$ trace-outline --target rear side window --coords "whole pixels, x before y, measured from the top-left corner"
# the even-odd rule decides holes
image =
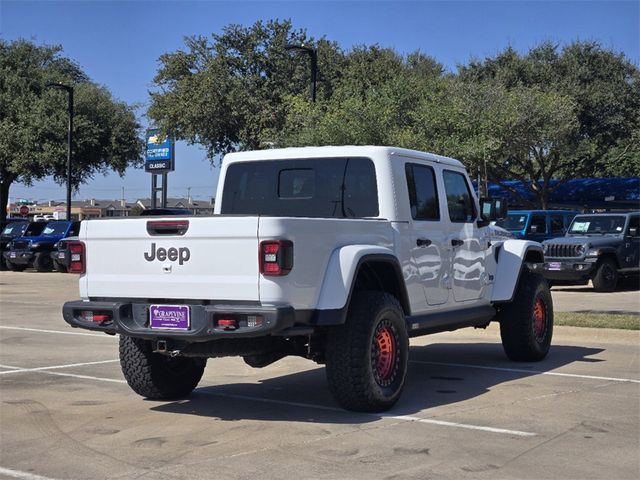
[[[412,219],[417,220],[439,220],[440,216],[437,191],[434,172],[432,168],[428,166],[415,164],[406,164],[405,167]]]
[[[453,171],[445,170],[443,173],[448,210],[451,222],[460,223],[464,223],[473,222],[476,217],[474,202],[468,184],[464,175]]]
[[[532,227],[537,227],[536,232],[536,233],[540,234],[542,233],[546,233],[546,217],[543,215],[533,215],[531,221],[530,227],[529,228],[529,232],[533,231]]]
[[[226,175],[221,208],[221,214],[234,214],[326,218],[351,218],[376,217],[379,213],[376,177],[373,162],[367,158],[322,158],[311,159],[241,162],[230,165]]]
[[[565,229],[564,222],[564,218],[566,218],[562,215],[552,215],[550,219],[551,229],[551,233],[553,234],[564,233]]]

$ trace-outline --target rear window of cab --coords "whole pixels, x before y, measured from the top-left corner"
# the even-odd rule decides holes
[[[234,214],[297,217],[328,218],[354,218],[375,217],[379,215],[378,195],[374,163],[369,158],[355,157],[353,158],[326,158],[252,161],[234,163],[229,166],[226,173],[221,210],[221,214]]]

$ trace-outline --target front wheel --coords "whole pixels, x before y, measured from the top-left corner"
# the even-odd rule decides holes
[[[52,269],[52,261],[49,252],[39,252],[34,255],[33,265],[37,272],[50,272]]]
[[[57,272],[63,273],[67,273],[67,267],[62,264],[58,263],[59,262],[54,262],[54,267]]]
[[[326,353],[326,374],[330,389],[335,399],[340,405],[349,410],[365,412],[379,412],[387,410],[393,406],[399,398],[404,385],[407,369],[409,343],[403,311],[397,299],[386,292],[365,291],[356,293],[350,305],[347,322],[343,325],[334,327],[327,336]]]
[[[195,389],[203,374],[206,364],[206,359],[179,357],[171,357],[153,352],[151,341],[125,336],[120,336],[119,347],[121,369],[128,384],[137,394],[150,399],[159,400],[168,400],[186,397]]]
[[[503,348],[507,356],[514,361],[539,361],[545,358],[550,348],[553,330],[553,307],[551,294],[547,283],[541,275],[524,270],[519,281],[513,300],[501,308],[498,317]]]
[[[26,265],[18,264],[16,264],[8,260],[6,260],[6,264],[8,269],[11,271],[20,272],[24,271],[27,267]]]
[[[595,276],[592,280],[594,290],[598,292],[611,292],[615,290],[618,280],[618,273],[616,264],[612,259],[605,258],[598,265]]]

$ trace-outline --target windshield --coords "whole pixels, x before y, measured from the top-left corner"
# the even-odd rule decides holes
[[[570,234],[621,234],[624,228],[626,217],[622,216],[576,216],[574,219],[568,232]]]
[[[41,234],[46,235],[61,235],[65,233],[69,225],[65,222],[49,222],[45,227]]]
[[[0,234],[3,236],[22,236],[28,224],[27,222],[13,222],[8,224],[7,224]]]
[[[528,215],[522,214],[508,214],[506,218],[498,220],[495,224],[507,230],[523,230],[526,225]]]

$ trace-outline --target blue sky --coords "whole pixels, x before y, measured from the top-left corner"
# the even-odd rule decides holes
[[[493,55],[509,45],[522,52],[547,39],[563,45],[577,39],[598,41],[604,46],[622,52],[636,64],[640,65],[640,1],[353,1],[349,2],[307,1],[274,2],[270,1],[198,1],[56,1],[0,0],[0,35],[6,40],[25,38],[41,43],[63,45],[65,55],[77,61],[93,80],[108,87],[118,99],[141,105],[140,114],[144,114],[149,89],[161,54],[182,48],[184,35],[219,33],[229,23],[249,25],[258,20],[291,18],[296,28],[305,28],[312,37],[326,37],[337,42],[345,49],[358,44],[376,44],[406,53],[418,50],[430,55],[450,69],[473,58],[482,58]],[[176,150],[176,171],[169,175],[169,196],[186,196],[189,186],[193,197],[208,198],[215,192],[218,174],[199,147],[179,143]],[[123,179],[117,175],[99,176],[80,188],[74,198],[120,198],[124,186],[126,197],[131,200],[149,195],[150,175],[140,170],[129,170]],[[34,200],[65,199],[65,189],[46,179],[29,188],[15,183],[10,190],[11,198],[29,198]]]

